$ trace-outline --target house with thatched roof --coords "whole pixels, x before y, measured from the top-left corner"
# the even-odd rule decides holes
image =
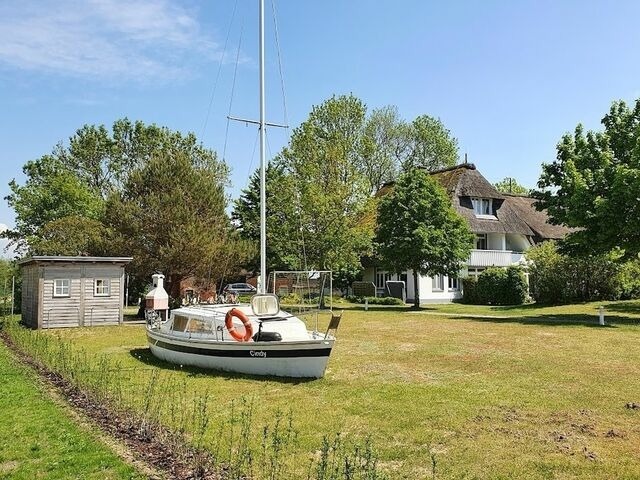
[[[476,276],[488,267],[517,265],[524,263],[524,252],[534,244],[550,239],[560,239],[570,231],[566,227],[550,224],[546,211],[536,211],[533,198],[498,192],[494,186],[484,178],[474,165],[467,163],[432,172],[432,176],[442,185],[447,192],[455,209],[468,223],[475,236],[475,246],[459,277]],[[418,282],[420,299],[426,301],[443,301],[461,298],[461,283],[458,278],[449,278],[445,276],[439,276],[434,278],[420,277]],[[407,299],[414,298],[413,284],[411,271],[398,275],[385,271],[374,265],[369,265],[364,272],[364,280],[374,282],[379,292],[384,293],[387,281],[404,280],[407,287]],[[393,188],[392,183],[382,187],[378,195],[383,195]]]

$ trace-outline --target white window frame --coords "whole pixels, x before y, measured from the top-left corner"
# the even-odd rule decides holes
[[[459,291],[460,289],[460,279],[455,277],[449,276],[448,279],[448,290],[451,291]]]
[[[94,297],[107,297],[111,296],[110,279],[106,278],[94,278]],[[98,282],[103,282],[102,285],[98,285]]]
[[[54,279],[53,290],[53,297],[70,297],[70,279],[66,278],[60,278],[58,279]]]
[[[493,216],[492,199],[488,198],[472,197],[472,201],[474,212],[476,216]]]
[[[475,236],[474,245],[476,250],[488,250],[488,236],[485,232],[480,234],[476,234]],[[484,242],[485,248],[479,248],[478,245],[478,241],[480,240],[484,240]]]
[[[444,291],[444,276],[442,275],[436,275],[432,277],[432,291],[435,292],[440,292]]]
[[[386,287],[386,282],[392,279],[392,275],[390,272],[382,270],[377,270],[376,273],[375,280],[375,284],[377,289],[382,289]],[[382,280],[382,285],[379,285],[379,280]]]

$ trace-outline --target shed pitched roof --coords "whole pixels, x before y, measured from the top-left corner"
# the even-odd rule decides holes
[[[102,257],[80,256],[34,256],[30,257],[24,258],[16,262],[20,265],[25,265],[33,263],[99,263],[126,264],[132,261],[133,257]]]

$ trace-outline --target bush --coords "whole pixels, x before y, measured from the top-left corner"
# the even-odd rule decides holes
[[[621,263],[622,252],[616,250],[603,255],[593,255],[580,257],[561,254],[554,242],[545,242],[527,251],[526,257],[530,262],[530,293],[537,302],[555,304],[599,300],[614,300],[622,298],[638,298],[640,294],[640,262],[637,260]]]
[[[507,283],[508,287],[504,291],[504,295],[505,305],[517,305],[529,301],[529,286],[522,268],[515,266],[511,266],[506,269],[507,275]]]
[[[640,260],[634,260],[626,263],[621,266],[617,279],[619,290],[619,299],[635,299],[640,298]]]
[[[365,298],[369,305],[404,305],[405,303],[400,299],[393,297],[371,297],[351,296],[347,296],[347,300],[353,303],[365,304]]]
[[[462,286],[463,292],[462,303],[471,304],[480,304],[477,288],[477,277],[473,276],[473,277],[462,278]]]
[[[463,280],[463,302],[473,304],[508,305],[518,305],[526,302],[528,295],[528,287],[524,274],[520,268],[515,266],[512,266],[507,268],[491,267],[482,272],[477,280],[472,277]]]
[[[519,267],[513,266],[507,268],[493,267],[488,268],[480,274],[477,284],[477,299],[481,304],[502,305],[516,305],[524,303],[527,298],[528,287],[524,275]]]

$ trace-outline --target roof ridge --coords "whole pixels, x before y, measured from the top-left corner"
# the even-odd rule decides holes
[[[425,167],[417,167],[426,171],[431,175],[455,170],[460,168],[464,168],[472,170],[477,170],[477,169],[474,163],[463,163],[435,170],[429,170]]]

